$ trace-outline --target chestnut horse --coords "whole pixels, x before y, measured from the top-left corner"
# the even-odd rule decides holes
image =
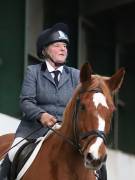
[[[92,75],[92,71],[90,66],[87,62],[81,69],[80,74],[80,83],[77,87],[73,96],[67,105],[64,112],[63,118],[63,122],[61,128],[57,130],[52,134],[44,141],[40,150],[37,156],[32,164],[26,172],[22,178],[22,180],[62,180],[96,180],[95,171],[99,169],[105,163],[107,155],[106,148],[106,137],[109,132],[111,122],[111,118],[115,107],[112,95],[120,88],[125,72],[123,68],[122,68],[111,77],[105,77],[97,75]]]
[[[90,65],[86,62],[81,69],[80,76],[80,83],[76,89],[74,94],[70,101],[66,106],[63,118],[63,123],[61,128],[55,133],[51,134],[43,144],[40,151],[37,156],[30,168],[26,172],[22,179],[25,180],[62,180],[96,180],[95,170],[97,170],[105,163],[107,155],[106,148],[106,136],[109,132],[111,120],[112,115],[115,108],[112,97],[113,93],[120,88],[123,78],[125,72],[123,68],[111,77],[104,77],[97,75],[91,75],[91,69]]]

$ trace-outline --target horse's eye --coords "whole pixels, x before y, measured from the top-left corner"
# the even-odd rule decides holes
[[[85,105],[84,104],[80,104],[80,110],[83,110],[81,111],[85,110]]]

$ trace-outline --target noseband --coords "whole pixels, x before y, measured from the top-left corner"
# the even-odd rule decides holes
[[[93,92],[96,93],[103,93],[103,91],[99,88],[94,88],[96,89],[91,89],[87,91],[84,91],[80,93],[78,98],[77,99],[75,106],[75,108],[73,114],[73,120],[72,118],[73,127],[74,141],[76,146],[77,146],[80,152],[82,148],[80,144],[80,140],[82,140],[89,137],[98,137],[102,138],[105,145],[107,144],[107,139],[105,133],[102,131],[97,130],[93,130],[85,132],[79,132],[78,125],[77,127],[78,119],[78,110],[80,106],[80,94],[82,94],[86,92],[93,93]]]

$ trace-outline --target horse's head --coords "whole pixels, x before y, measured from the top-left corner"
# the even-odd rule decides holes
[[[76,143],[80,145],[81,151],[84,155],[84,159],[85,167],[92,169],[99,169],[106,160],[107,155],[106,152],[106,136],[109,132],[112,114],[115,109],[112,96],[114,92],[120,88],[125,72],[123,68],[122,68],[115,74],[111,77],[105,77],[97,75],[92,75],[90,64],[86,63],[82,68],[80,74],[80,83],[75,94],[73,116],[73,132]]]

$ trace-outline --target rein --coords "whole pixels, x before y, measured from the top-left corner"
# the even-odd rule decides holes
[[[62,138],[67,142],[70,144],[77,150],[81,153],[82,153],[80,148],[79,144],[74,143],[74,139],[73,141],[72,139],[65,136],[61,133],[57,131],[51,127],[47,127],[51,130],[56,134]]]

